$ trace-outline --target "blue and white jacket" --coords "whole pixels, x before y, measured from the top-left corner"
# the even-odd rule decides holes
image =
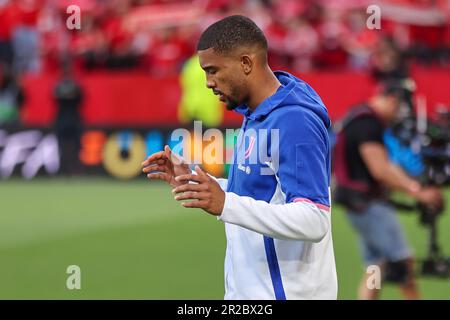
[[[217,179],[226,193],[224,208],[218,219],[225,222],[227,242],[225,265],[225,299],[337,299],[337,281],[331,231],[330,180],[330,148],[327,131],[331,123],[326,108],[317,93],[306,83],[286,72],[274,72],[282,85],[275,94],[266,99],[252,113],[244,106],[235,109],[245,116],[239,135],[228,179]]]

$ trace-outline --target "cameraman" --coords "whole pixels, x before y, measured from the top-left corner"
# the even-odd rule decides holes
[[[379,265],[384,279],[398,284],[404,297],[408,299],[415,299],[419,297],[413,274],[413,256],[404,236],[396,215],[395,209],[388,201],[388,189],[400,190],[408,194],[423,204],[434,207],[442,206],[442,194],[440,190],[434,187],[426,187],[411,178],[398,166],[389,160],[386,148],[383,143],[383,135],[385,128],[395,120],[405,96],[405,90],[398,84],[390,84],[384,86],[382,90],[370,98],[368,103],[357,107],[350,112],[341,124],[341,128],[338,134],[335,148],[334,163],[334,169],[336,181],[335,201],[346,207],[349,219],[359,235],[362,252],[366,266],[373,265]],[[358,295],[360,299],[377,299],[380,290],[368,288],[366,283],[370,274],[365,273],[359,287]]]

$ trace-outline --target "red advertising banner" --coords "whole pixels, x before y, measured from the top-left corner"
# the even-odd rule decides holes
[[[179,125],[177,110],[181,94],[178,76],[159,78],[141,74],[118,73],[88,73],[78,79],[84,90],[85,99],[83,104],[82,113],[86,126],[173,126]],[[328,109],[330,115],[333,120],[339,119],[352,105],[365,101],[374,90],[374,84],[370,77],[364,74],[352,72],[316,72],[298,76],[307,82],[318,92]],[[48,126],[54,121],[56,108],[52,93],[53,88],[57,81],[57,77],[53,75],[27,76],[23,81],[26,95],[26,101],[21,114],[24,126]],[[440,104],[450,106],[450,71],[443,69],[430,70],[426,69],[416,69],[413,73],[413,77],[417,84],[417,93],[425,98],[427,107],[430,112]],[[224,125],[238,126],[241,121],[241,116],[233,112],[225,111]]]

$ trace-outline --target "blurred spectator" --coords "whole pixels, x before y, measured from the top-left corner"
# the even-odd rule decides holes
[[[89,70],[96,68],[103,67],[105,64],[108,52],[108,46],[105,35],[100,28],[95,22],[95,18],[92,12],[87,11],[82,16],[82,22],[83,28],[78,32],[74,36],[71,44],[73,51],[72,51],[75,56],[81,58],[84,67]]]
[[[270,45],[268,54],[270,63],[274,69],[282,69],[288,65],[287,57],[284,54],[283,45],[284,47],[284,40],[286,36],[286,31],[283,26],[282,21],[274,17],[274,18],[264,31],[266,35],[268,42]]]
[[[132,68],[138,65],[138,56],[133,50],[133,35],[131,31],[127,29],[123,22],[126,15],[130,11],[131,1],[129,0],[115,0],[108,3],[108,14],[103,25],[103,31],[105,34],[109,49],[109,52],[106,63],[109,68],[114,69]]]
[[[401,29],[403,34],[399,38],[399,34],[393,34],[396,43],[406,50],[409,56],[415,58],[416,62],[428,64],[436,62],[440,62],[441,56],[446,45],[446,38],[445,33],[449,25],[450,3],[446,0],[392,0],[381,2],[381,9],[383,12],[384,24],[388,23],[395,26],[397,32]],[[407,42],[407,46],[403,45]]]
[[[347,53],[345,50],[344,45],[348,32],[342,18],[342,11],[335,9],[323,9],[320,22],[318,26],[318,31],[320,39],[320,50],[316,57],[316,63],[318,67],[325,68],[341,68],[347,66]]]
[[[40,43],[40,37],[37,25],[40,8],[42,4],[40,0],[17,0],[13,2],[13,7],[16,12],[18,19],[12,34],[12,40],[14,52],[14,72],[19,73],[27,72],[38,73],[41,69],[41,61],[39,49]]]
[[[148,49],[148,56],[151,68],[151,72],[152,74],[161,76],[178,74],[181,69],[183,63],[189,56],[193,49],[189,47],[186,41],[178,35],[175,28],[161,30],[156,33],[152,40],[152,42]]]
[[[406,63],[404,58],[403,60],[402,54],[396,45],[392,38],[382,38],[377,44],[373,52],[372,61],[372,74],[375,79],[381,81],[398,80],[408,78],[409,72]]]
[[[11,4],[8,0],[1,0],[0,3],[0,57],[0,63],[5,63],[9,65],[12,65],[14,55],[13,50],[11,38],[11,34],[14,28],[15,22],[14,11]]]
[[[344,41],[344,46],[349,55],[348,62],[352,69],[363,70],[369,67],[371,53],[374,49],[380,34],[379,30],[372,30],[367,28],[366,23],[367,16],[363,10],[352,10],[348,12],[347,19],[348,33]]]
[[[58,109],[55,124],[55,131],[58,138],[59,146],[61,157],[61,172],[65,174],[79,173],[80,167],[79,159],[80,141],[82,130],[82,122],[80,114],[80,108],[83,101],[83,92],[81,87],[73,76],[71,68],[69,64],[65,63],[63,67],[62,74],[55,87],[53,95]]]
[[[313,58],[319,48],[319,41],[317,32],[315,30],[305,18],[293,18],[286,24],[287,30],[284,46],[284,53],[288,56],[291,67],[301,72],[309,72],[313,67]]]
[[[9,65],[4,63],[0,65],[0,126],[6,125],[11,126],[18,125],[20,121],[19,111],[24,102],[24,94],[22,89],[14,77]]]

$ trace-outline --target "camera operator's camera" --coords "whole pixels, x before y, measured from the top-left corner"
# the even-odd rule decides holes
[[[400,144],[406,147],[411,154],[411,150],[420,160],[420,166],[414,166],[415,172],[405,163],[400,163],[406,171],[420,180],[422,184],[442,187],[450,185],[450,112],[447,106],[436,107],[436,118],[427,117],[425,105],[413,105],[413,95],[415,88],[413,81],[409,80],[399,81],[392,83],[385,83],[384,91],[396,94],[402,102],[395,122],[390,131]],[[437,218],[444,212],[444,207],[434,208],[419,204],[413,208],[419,211],[421,223],[429,229],[429,240],[427,257],[422,264],[421,274],[442,277],[450,277],[450,259],[443,257],[437,242]],[[405,208],[409,206],[401,206]]]

